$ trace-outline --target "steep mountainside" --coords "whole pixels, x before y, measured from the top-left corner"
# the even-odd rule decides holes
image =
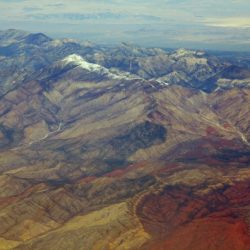
[[[172,250],[219,250],[250,249],[250,111],[249,69],[200,51],[181,50],[170,52],[158,48],[145,49],[126,44],[116,47],[106,47],[69,40],[54,40],[42,34],[34,34],[13,30],[0,32],[0,174],[0,249],[31,250],[80,250],[122,249],[141,250],[165,249]]]

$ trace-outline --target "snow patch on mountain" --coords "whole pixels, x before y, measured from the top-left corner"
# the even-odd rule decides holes
[[[75,54],[74,54],[67,56],[64,60],[63,58],[63,62],[67,64],[73,64],[89,71],[99,72],[104,73],[104,72],[109,73],[109,70],[97,64],[87,62],[84,58],[79,55]]]
[[[117,73],[115,74],[113,73],[108,69],[98,64],[92,63],[87,62],[82,56],[76,54],[72,54],[63,59],[62,61],[65,65],[70,64],[72,64],[90,72],[94,72],[102,75],[107,77],[111,79],[133,79],[135,79],[131,77],[124,73]]]
[[[172,54],[172,57],[176,58],[187,57],[195,57],[193,56],[201,57],[205,55],[205,52],[203,51],[197,51],[185,49],[182,48],[177,50]]]

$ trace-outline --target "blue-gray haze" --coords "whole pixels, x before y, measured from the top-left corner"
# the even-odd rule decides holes
[[[92,40],[99,43],[115,43],[125,41],[136,43],[146,46],[179,47],[210,49],[237,50],[250,50],[250,0],[244,0],[132,0],[43,0],[39,1],[35,0],[0,0],[0,29],[16,28],[36,32],[43,32],[54,37],[68,37],[77,38],[85,40]]]

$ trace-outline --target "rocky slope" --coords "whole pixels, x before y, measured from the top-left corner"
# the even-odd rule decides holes
[[[181,50],[171,52],[160,49],[145,49],[126,44],[113,48],[67,40],[53,40],[42,34],[32,34],[12,30],[0,33],[0,44],[1,66],[0,131],[0,249],[68,249],[72,250],[113,249],[171,249],[175,250],[206,249],[249,250],[250,240],[249,230],[250,226],[249,194],[250,172],[250,94],[247,68],[233,68],[232,63],[202,52]],[[228,81],[244,81],[244,84],[232,84]]]

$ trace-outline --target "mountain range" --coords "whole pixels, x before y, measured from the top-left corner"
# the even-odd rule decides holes
[[[122,249],[137,250],[223,250],[250,250],[250,63],[249,56],[179,49],[171,50],[160,48],[142,48],[128,43],[112,46],[107,46],[67,39],[53,39],[41,33],[33,34],[17,30],[0,31],[0,226],[0,250],[80,250]]]

